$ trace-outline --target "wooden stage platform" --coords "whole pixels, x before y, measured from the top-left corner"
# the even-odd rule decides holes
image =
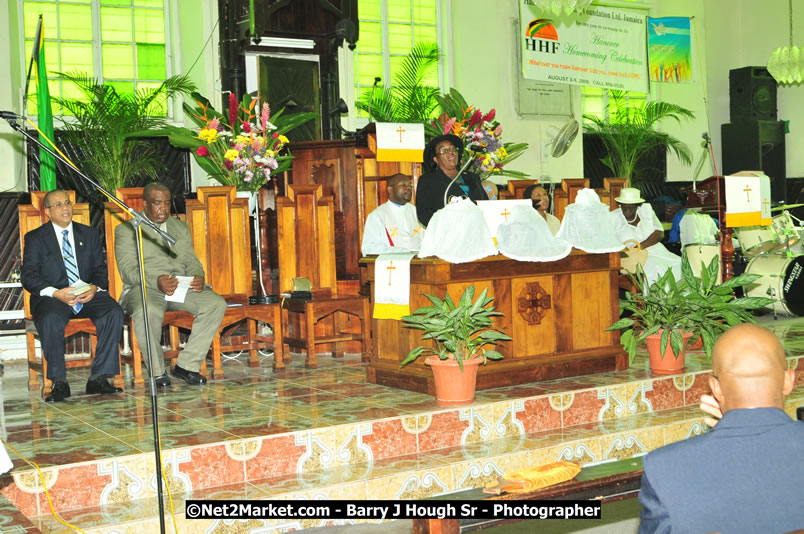
[[[687,373],[674,376],[652,376],[642,355],[631,369],[479,391],[475,404],[458,408],[438,408],[432,396],[366,382],[367,368],[356,355],[337,360],[321,355],[319,369],[304,369],[304,356],[296,355],[281,374],[271,370],[272,357],[266,355],[260,368],[248,368],[245,355],[224,361],[225,378],[199,388],[176,383],[159,397],[163,460],[169,477],[179,532],[247,532],[276,533],[322,525],[322,521],[219,520],[189,520],[184,517],[184,499],[423,499],[483,486],[504,472],[558,460],[570,460],[588,466],[637,457],[655,448],[705,431],[702,414],[695,405],[707,389],[708,363],[691,354]],[[89,533],[130,532],[158,532],[149,396],[143,388],[104,398],[84,396],[85,370],[69,370],[74,396],[64,403],[44,405],[38,392],[28,392],[23,367],[9,363],[0,382],[2,397],[1,423],[4,439],[23,455],[41,466],[54,506],[62,518]],[[0,478],[0,530],[4,532],[73,532],[53,519],[36,472],[13,454],[15,470]],[[797,386],[785,405],[792,417],[804,399],[804,323],[799,319],[772,323],[788,351],[789,364],[797,370]]]

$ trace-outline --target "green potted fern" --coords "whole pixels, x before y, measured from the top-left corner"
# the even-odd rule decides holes
[[[477,369],[480,364],[486,364],[488,359],[495,360],[502,359],[502,354],[496,350],[487,350],[486,346],[512,338],[492,326],[492,317],[503,315],[490,305],[493,299],[487,296],[487,288],[474,300],[475,287],[471,284],[463,293],[456,305],[448,293],[443,300],[432,295],[424,294],[433,305],[419,308],[411,315],[403,317],[404,326],[424,331],[422,338],[432,340],[433,345],[414,347],[400,365],[404,366],[414,361],[423,354],[431,354],[424,362],[433,369],[436,389],[436,400],[439,405],[452,405],[471,404],[474,399]]]
[[[682,258],[682,279],[676,282],[670,269],[654,283],[649,283],[644,273],[638,267],[636,275],[630,275],[638,290],[636,294],[626,293],[625,298],[620,300],[621,315],[624,311],[630,314],[611,325],[607,330],[622,330],[621,342],[629,357],[629,362],[633,363],[637,346],[645,342],[648,348],[652,371],[661,374],[675,374],[683,371],[688,340],[694,336],[702,338],[705,355],[711,357],[713,346],[718,336],[731,326],[754,321],[751,311],[769,305],[774,300],[762,297],[735,298],[734,290],[754,282],[761,275],[746,273],[718,284],[719,258],[715,256],[708,266],[702,264],[700,277],[696,276],[690,266],[688,258],[685,253]]]

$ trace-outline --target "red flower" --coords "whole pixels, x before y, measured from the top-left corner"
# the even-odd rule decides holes
[[[489,122],[493,120],[496,114],[496,113],[495,109],[492,109],[481,119],[485,122]]]
[[[229,124],[233,126],[236,124],[238,114],[239,106],[237,99],[234,93],[230,93],[229,98]]]
[[[274,132],[272,135],[272,139],[276,139],[280,134],[278,132]]]
[[[196,155],[200,157],[205,157],[209,156],[209,151],[207,147],[205,146],[199,146],[196,151]]]
[[[226,168],[226,169],[231,171],[233,168],[233,164],[230,160],[226,159],[223,163]]]
[[[470,128],[481,121],[482,117],[482,112],[481,114],[480,110],[476,110],[471,117],[469,122],[469,126]]]
[[[246,133],[250,133],[251,131],[251,127],[250,123],[246,122],[244,122],[243,125],[243,132]]]

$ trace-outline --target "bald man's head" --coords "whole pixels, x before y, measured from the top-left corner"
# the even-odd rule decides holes
[[[775,335],[768,330],[752,324],[743,324],[728,329],[717,341],[713,350],[713,376],[710,380],[710,386],[723,411],[742,408],[772,407],[783,408],[784,398],[793,388],[795,375],[793,371],[788,369],[783,347]]]
[[[406,204],[412,200],[413,188],[412,178],[404,174],[398,173],[388,178],[387,183],[387,191],[389,200],[399,205],[403,205]]]

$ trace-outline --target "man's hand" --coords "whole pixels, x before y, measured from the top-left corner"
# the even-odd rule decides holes
[[[157,286],[160,291],[167,295],[172,295],[175,291],[178,286],[178,280],[175,276],[171,275],[160,275],[157,280]]]
[[[69,293],[74,288],[70,287],[59,289],[53,293],[53,297],[56,298],[69,306],[75,305],[78,300],[76,296]]]
[[[714,427],[723,415],[718,401],[712,395],[702,395],[699,407],[704,412],[709,414],[714,417],[706,417],[704,421],[710,427]]]
[[[197,292],[201,292],[203,290],[205,283],[205,277],[202,275],[198,276],[194,276],[190,283],[190,287],[193,291]]]
[[[93,285],[90,285],[90,289],[87,291],[77,296],[76,300],[79,302],[84,303],[88,302],[92,300],[96,294],[98,290],[97,286]]]

